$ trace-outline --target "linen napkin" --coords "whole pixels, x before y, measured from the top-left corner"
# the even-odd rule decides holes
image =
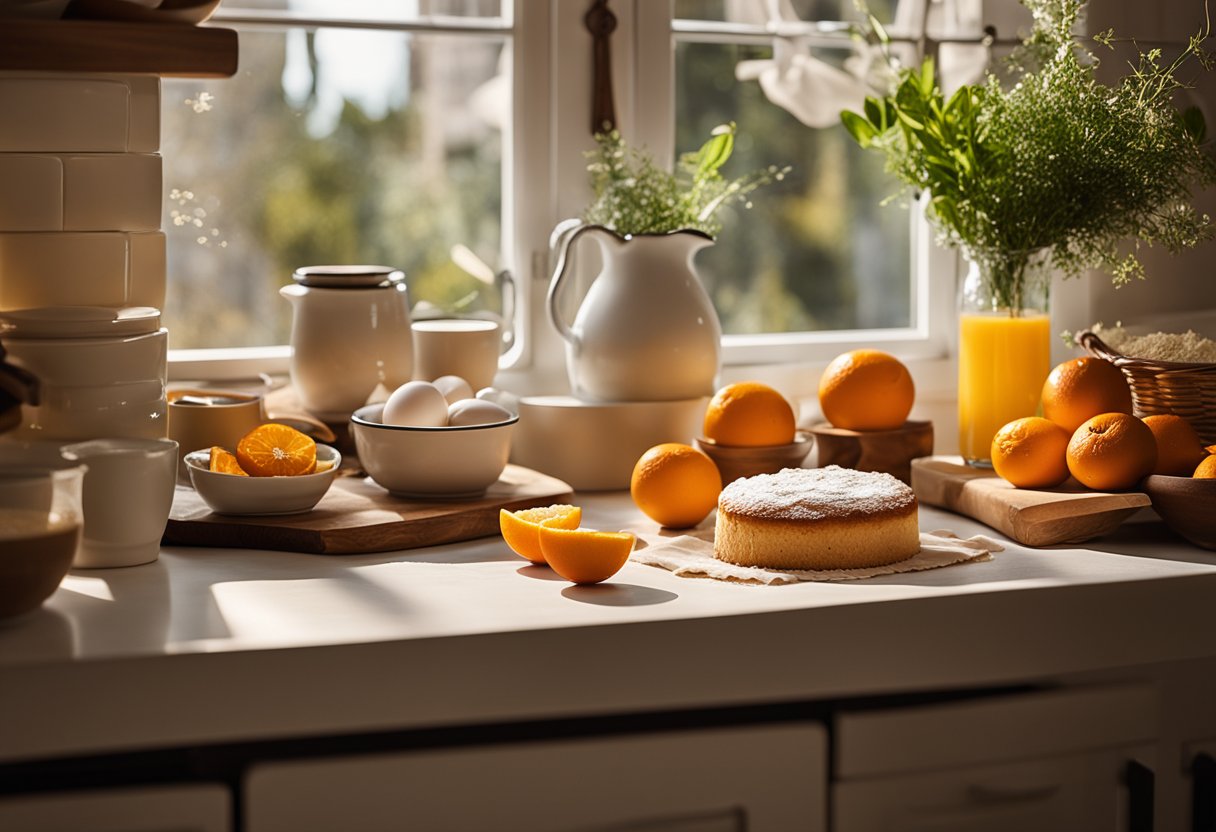
[[[958,564],[992,560],[993,553],[1003,551],[1002,544],[981,534],[964,539],[947,530],[920,533],[921,548],[918,553],[903,561],[883,566],[853,569],[817,570],[787,570],[740,566],[717,560],[713,556],[712,529],[706,529],[703,536],[682,535],[671,537],[641,536],[648,545],[634,551],[630,557],[631,561],[666,569],[681,577],[696,577],[759,585],[776,585],[796,583],[802,581],[851,581],[883,575],[927,570]]]

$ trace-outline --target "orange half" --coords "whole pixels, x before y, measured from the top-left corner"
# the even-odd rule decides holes
[[[291,427],[275,423],[267,423],[256,428],[240,440],[236,449],[236,458],[243,470],[251,476],[292,476],[311,473],[316,469],[316,444],[314,440]]]
[[[232,453],[221,447],[213,446],[210,451],[209,470],[213,472],[248,477],[248,473],[241,468],[236,458]]]
[[[546,560],[542,552],[538,537],[541,522],[551,522],[555,528],[576,529],[581,521],[581,507],[563,504],[521,510],[513,512],[504,509],[500,509],[500,530],[507,545],[517,554],[535,564],[545,564]]]
[[[615,575],[627,561],[635,543],[635,536],[627,532],[611,533],[583,529],[569,530],[557,527],[550,520],[540,524],[538,536],[541,549],[548,564],[558,575],[576,584],[591,584],[601,582]]]

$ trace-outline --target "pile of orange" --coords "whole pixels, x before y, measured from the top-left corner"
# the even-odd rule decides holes
[[[577,506],[561,504],[515,511],[500,510],[500,529],[505,542],[515,553],[537,565],[547,565],[566,580],[580,584],[598,583],[611,577],[623,567],[634,547],[636,536],[627,532],[612,533],[579,528],[583,511]]]
[[[1140,419],[1133,415],[1131,391],[1120,369],[1097,357],[1068,360],[1052,370],[1041,393],[1044,418],[1028,417],[1006,424],[994,437],[990,451],[995,472],[1017,487],[1038,488],[1060,485],[1070,475],[1083,485],[1096,490],[1121,490],[1131,488],[1149,474],[1216,477],[1216,464],[1187,420],[1175,415],[1155,415]]]
[[[315,441],[298,430],[282,424],[270,423],[259,426],[240,439],[234,453],[219,446],[211,447],[209,466],[210,471],[240,476],[266,477],[271,476],[295,476],[314,473],[318,470]]]

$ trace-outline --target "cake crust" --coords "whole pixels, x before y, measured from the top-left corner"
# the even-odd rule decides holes
[[[786,469],[778,473],[736,480],[720,494],[716,524],[714,557],[738,565],[785,569],[849,569],[887,565],[912,557],[920,548],[916,498],[909,487],[892,476],[830,466],[823,469]]]

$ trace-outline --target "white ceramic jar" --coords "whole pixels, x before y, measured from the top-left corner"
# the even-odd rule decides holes
[[[403,272],[383,266],[318,266],[298,269],[293,276],[295,283],[280,288],[280,294],[292,304],[293,318],[291,333],[292,356],[289,367],[292,382],[304,408],[322,418],[345,421],[356,408],[362,407],[379,384],[390,391],[413,378],[413,340],[410,314]]]
[[[167,330],[161,327],[159,310],[145,306],[122,309],[98,307],[49,307],[0,313],[0,338],[11,362],[36,376],[40,384],[38,405],[23,405],[18,438],[78,441],[102,437],[142,439],[158,439],[166,436]]]

